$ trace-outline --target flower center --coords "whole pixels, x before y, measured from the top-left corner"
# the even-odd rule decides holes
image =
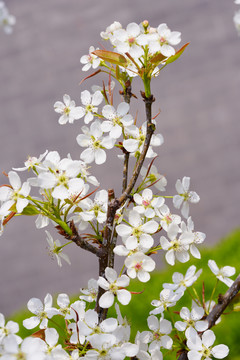
[[[69,107],[65,107],[64,110],[63,110],[66,115],[69,115],[70,113],[70,108]]]
[[[134,267],[136,271],[138,271],[142,270],[142,262],[137,262],[139,263],[136,263]]]

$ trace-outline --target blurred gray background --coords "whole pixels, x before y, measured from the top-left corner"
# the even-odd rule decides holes
[[[240,39],[237,35],[232,20],[237,7],[232,0],[123,0],[119,1],[109,0],[94,1],[72,0],[7,0],[6,3],[11,13],[17,17],[17,23],[11,36],[0,33],[0,170],[8,172],[13,167],[21,167],[28,155],[37,156],[47,150],[57,150],[63,158],[70,152],[73,158],[79,159],[80,149],[75,140],[76,136],[80,131],[81,120],[73,125],[61,126],[57,123],[58,115],[52,110],[55,100],[61,100],[64,93],[69,94],[80,105],[80,92],[101,80],[101,76],[78,86],[79,82],[86,74],[81,71],[80,57],[88,53],[89,45],[100,46],[99,33],[115,20],[120,21],[124,28],[130,22],[140,22],[146,18],[154,28],[165,21],[172,30],[182,31],[182,44],[190,41],[190,45],[180,60],[170,66],[154,81],[153,92],[156,98],[154,105],[154,115],[161,109],[161,114],[158,118],[158,130],[164,135],[165,145],[157,149],[159,156],[157,162],[160,171],[168,178],[168,193],[172,194],[177,178],[191,176],[191,186],[201,197],[200,204],[191,207],[196,230],[207,233],[206,244],[214,244],[231,230],[239,225],[239,212],[240,194],[239,187],[240,117]],[[93,255],[79,250],[73,243],[66,251],[71,259],[72,267],[65,263],[61,269],[47,254],[45,230],[35,230],[34,218],[17,218],[10,222],[0,240],[0,311],[7,315],[25,305],[31,296],[43,298],[48,291],[53,294],[61,292],[76,293],[80,287],[85,286],[90,277],[97,277],[97,265]],[[115,187],[117,194],[121,180],[120,161],[114,160],[107,165],[91,169],[99,179],[103,188]],[[54,238],[60,238],[52,228],[51,233]],[[6,182],[1,172],[0,183]],[[139,86],[132,90],[139,95]],[[140,104],[139,115],[144,105]],[[111,170],[111,177],[105,174]]]

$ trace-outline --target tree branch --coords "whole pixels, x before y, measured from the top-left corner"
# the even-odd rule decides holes
[[[219,295],[218,303],[214,307],[208,315],[206,319],[208,322],[208,329],[212,328],[215,324],[218,319],[219,318],[230,303],[238,293],[240,290],[240,273],[237,278],[232,285],[227,291],[224,295]],[[187,354],[187,350],[184,350],[178,358],[178,360],[188,360]]]
[[[149,147],[152,135],[154,133],[155,127],[153,123],[152,122],[152,114],[151,110],[152,108],[152,104],[155,100],[152,94],[149,98],[145,98],[145,94],[141,93],[144,99],[146,112],[147,126],[147,131],[143,148],[142,152],[136,165],[135,169],[127,187],[120,197],[117,200],[120,206],[126,201],[132,190],[136,182],[138,177],[144,161]]]
[[[56,226],[56,229],[57,227],[59,233],[67,239],[73,241],[75,244],[83,249],[88,251],[94,254],[98,257],[100,256],[101,252],[101,248],[97,248],[85,240],[79,235],[73,220],[70,223],[70,228],[72,231],[72,235],[70,235],[66,234],[64,230],[59,226]]]

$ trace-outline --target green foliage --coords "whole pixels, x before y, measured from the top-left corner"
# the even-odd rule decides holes
[[[185,274],[189,266],[194,264],[198,269],[202,268],[203,272],[196,284],[196,289],[200,297],[202,292],[202,284],[204,281],[205,289],[205,294],[206,302],[210,298],[212,290],[216,283],[216,279],[208,267],[207,263],[209,259],[214,259],[219,267],[230,265],[236,267],[236,277],[240,270],[240,228],[231,233],[224,239],[214,246],[200,250],[202,257],[200,260],[194,259],[185,264],[178,263],[172,268],[168,266],[162,271],[153,273],[150,281],[145,284],[138,281],[132,281],[130,290],[133,292],[142,292],[141,294],[132,294],[132,300],[128,306],[120,306],[122,315],[128,317],[132,327],[133,340],[137,331],[147,330],[147,325],[146,320],[150,312],[153,308],[151,305],[151,300],[159,298],[159,294],[162,289],[162,283],[167,282],[172,282],[172,273],[177,272]],[[240,360],[239,350],[240,336],[239,326],[240,316],[238,312],[230,312],[227,308],[226,315],[222,315],[221,322],[212,329],[216,335],[217,339],[216,343],[223,343],[229,346],[230,350],[230,355],[225,359]],[[20,324],[20,336],[25,337],[34,332],[26,330],[22,325],[22,320],[31,316],[30,312],[25,310],[19,312],[13,316],[11,316],[11,320],[16,321]],[[191,300],[188,295],[178,302],[177,306],[171,309],[178,311],[184,306],[191,307]],[[219,282],[214,300],[217,301],[216,296],[220,293],[224,294],[227,290],[227,286]],[[168,360],[176,359],[175,354],[168,354]],[[115,315],[115,310],[113,306],[109,312],[109,316]],[[180,320],[178,315],[174,314],[174,321]],[[74,296],[71,301],[77,300],[78,296]],[[52,319],[57,322],[57,315]],[[189,288],[192,294],[192,288]]]

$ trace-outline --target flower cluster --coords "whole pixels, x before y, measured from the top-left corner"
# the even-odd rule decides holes
[[[72,242],[97,256],[99,260],[99,275],[97,279],[89,279],[88,288],[81,288],[79,299],[72,304],[67,294],[60,294],[54,307],[52,296],[48,293],[43,302],[37,298],[30,299],[27,306],[33,316],[22,321],[26,329],[32,330],[39,326],[39,330],[24,340],[17,335],[18,325],[12,321],[5,324],[5,317],[0,313],[0,356],[4,360],[15,358],[53,360],[77,359],[82,358],[89,360],[106,359],[121,360],[129,357],[144,360],[162,360],[164,354],[175,349],[179,352],[186,351],[189,359],[223,358],[229,353],[226,345],[213,346],[215,336],[209,328],[208,315],[214,305],[213,298],[215,287],[210,300],[205,302],[205,296],[193,296],[192,308],[183,307],[168,317],[171,310],[185,294],[186,289],[194,285],[201,273],[193,264],[184,274],[173,272],[172,283],[164,283],[158,299],[151,302],[154,307],[147,320],[149,330],[137,333],[134,344],[130,342],[130,324],[120,313],[118,303],[126,306],[137,293],[131,290],[133,278],[143,283],[148,282],[156,266],[155,257],[159,252],[164,253],[166,262],[172,266],[178,261],[184,263],[189,261],[191,255],[198,260],[201,256],[198,246],[205,240],[205,234],[195,230],[190,213],[190,205],[198,203],[200,199],[195,191],[190,190],[190,177],[176,180],[176,194],[165,195],[167,178],[159,173],[153,162],[157,154],[152,148],[162,146],[164,140],[162,134],[155,134],[157,123],[151,112],[151,106],[154,99],[150,87],[151,79],[159,74],[162,69],[179,58],[188,44],[177,51],[173,48],[181,42],[180,32],[170,30],[165,23],[152,28],[146,20],[140,24],[130,23],[125,30],[119,22],[113,22],[101,35],[102,39],[109,40],[113,51],[89,48],[89,54],[81,57],[80,62],[83,66],[82,71],[95,70],[91,77],[102,71],[110,74],[108,85],[101,88],[94,86],[91,93],[86,89],[80,93],[81,105],[76,104],[66,93],[61,101],[54,102],[54,111],[60,115],[58,122],[62,125],[81,122],[81,131],[75,139],[82,149],[78,160],[73,160],[70,155],[62,159],[57,151],[46,151],[38,157],[29,157],[22,167],[13,169],[6,174],[10,184],[0,185],[0,236],[4,227],[15,215],[35,215],[37,229],[47,227],[50,221],[55,224],[58,231],[68,242],[62,243],[46,231],[49,252],[61,267],[63,259],[70,265],[70,260],[62,249]],[[107,161],[107,151],[115,147],[118,157],[124,161],[122,195],[117,199],[113,190],[99,189],[100,183],[90,172],[91,164],[101,165]],[[140,92],[145,104],[146,118],[140,120],[130,114],[130,106],[132,83],[136,75],[142,79],[145,92]],[[213,260],[209,260],[209,267],[219,280],[230,286],[232,281],[229,277],[235,274],[235,269],[227,266],[220,269]],[[117,105],[113,102],[114,83],[112,78],[119,82],[123,97]],[[119,274],[113,267],[115,255],[123,257],[123,265]],[[32,170],[33,175],[22,181],[18,173]],[[115,304],[117,317],[107,317],[107,311]],[[65,324],[60,333],[52,326],[60,317],[58,324]],[[146,168],[142,165],[145,159],[152,159]],[[129,180],[128,171],[133,163],[132,176]],[[179,214],[172,213],[172,204]]]

